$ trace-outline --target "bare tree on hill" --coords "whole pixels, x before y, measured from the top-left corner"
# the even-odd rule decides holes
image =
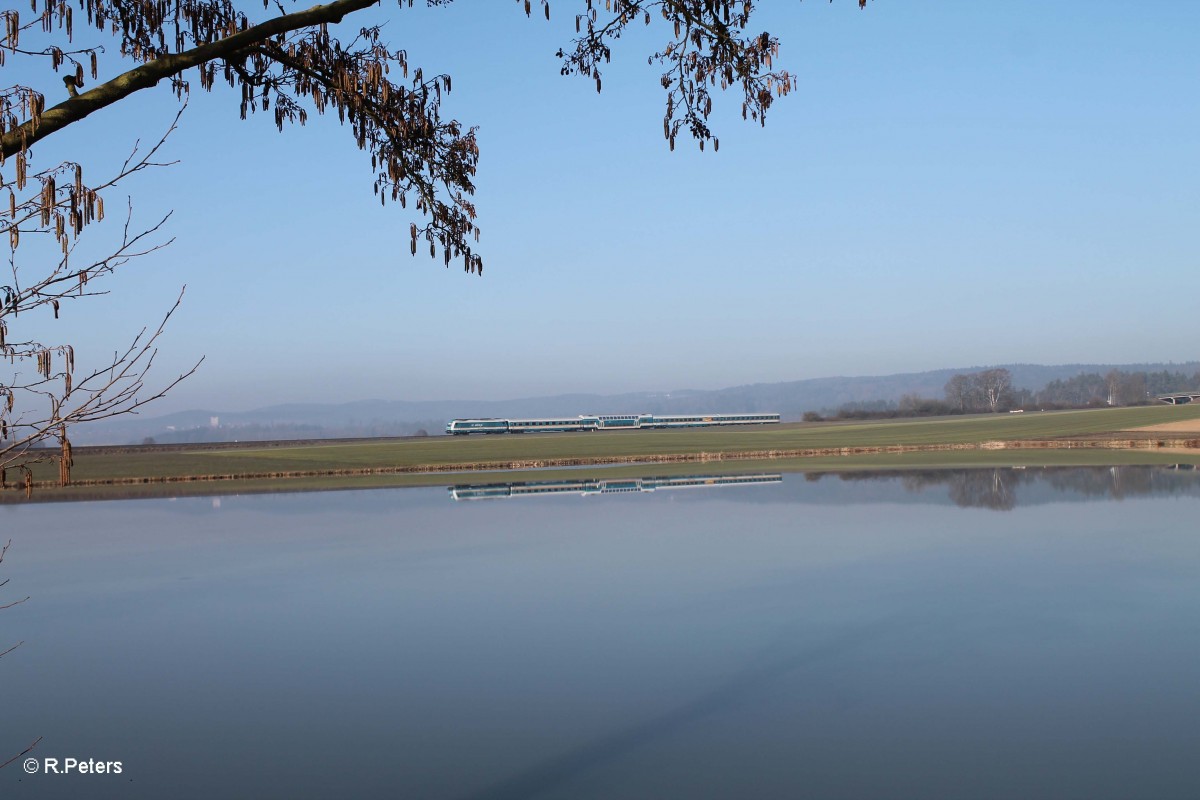
[[[986,370],[977,374],[978,385],[984,401],[988,409],[993,413],[1001,410],[1010,398],[1012,387],[1012,379],[1009,370],[1000,368]]]
[[[947,403],[962,413],[975,408],[976,392],[976,387],[970,376],[963,374],[956,374],[946,383],[944,391]]]
[[[994,413],[1010,405],[1013,399],[1012,377],[1008,369],[994,368],[975,373],[954,375],[946,384],[944,389],[946,402],[960,411],[989,411]]]

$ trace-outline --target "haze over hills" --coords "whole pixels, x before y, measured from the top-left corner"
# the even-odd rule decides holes
[[[613,395],[576,394],[496,400],[446,400],[428,401],[374,400],[332,404],[300,403],[278,405],[242,412],[213,409],[186,411],[155,417],[123,417],[78,427],[73,440],[78,444],[131,444],[153,438],[157,443],[412,435],[421,431],[440,435],[446,421],[458,417],[509,417],[574,416],[587,413],[779,412],[785,421],[798,420],[805,411],[831,411],[846,404],[896,401],[908,393],[941,399],[946,382],[956,374],[976,372],[990,367],[969,367],[880,376],[819,378],[777,383],[752,384],[721,389],[626,393]],[[1157,372],[1166,370],[1191,375],[1200,371],[1200,361],[1182,363],[1033,365],[1029,364],[998,365],[1011,371],[1014,387],[1037,391],[1051,381],[1067,379],[1083,373],[1106,373],[1111,370]]]

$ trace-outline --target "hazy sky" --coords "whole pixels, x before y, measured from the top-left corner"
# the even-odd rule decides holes
[[[781,37],[781,65],[799,75],[799,91],[774,105],[765,128],[740,121],[740,99],[726,94],[714,115],[720,153],[683,141],[672,154],[661,136],[664,94],[646,57],[668,34],[656,27],[621,41],[598,96],[589,80],[560,77],[554,51],[572,37],[576,1],[554,0],[550,23],[506,0],[460,0],[448,9],[372,8],[412,64],[455,77],[444,112],[478,128],[482,152],[477,195],[485,271],[479,278],[408,253],[409,212],[374,199],[369,162],[334,116],[277,134],[269,114],[239,122],[237,91],[197,89],[166,154],[180,163],[130,182],[107,199],[111,217],[130,193],[140,221],[173,209],[171,248],[131,264],[108,284],[111,296],[64,306],[63,320],[37,322],[43,340],[77,342],[83,359],[111,350],[167,308],[183,283],[188,295],[163,344],[159,378],[204,355],[201,371],[158,407],[239,409],[282,402],[368,399],[501,398],[543,393],[663,390],[1012,362],[1128,362],[1194,359],[1200,224],[1199,4],[1188,2],[894,2],[764,0],[756,25]],[[177,106],[164,85],[107,110],[36,149],[37,164],[84,152],[90,172],[165,128]],[[110,54],[101,60],[102,78],[113,77],[121,64]]]

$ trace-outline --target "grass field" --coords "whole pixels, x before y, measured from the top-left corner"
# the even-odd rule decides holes
[[[1200,419],[1200,406],[1157,406],[1140,408],[993,415],[879,422],[792,424],[764,427],[452,437],[216,450],[94,451],[84,448],[77,452],[73,478],[79,481],[339,470],[408,468],[571,459],[614,459],[681,454],[861,447],[967,445],[996,441],[1046,440],[1101,435],[1150,425]],[[900,461],[896,455],[843,456],[836,460],[840,467],[874,468],[902,461],[923,466],[1016,463],[1131,463],[1196,462],[1194,454],[1173,455],[1146,450],[1127,453],[1108,450],[1083,456],[1080,451],[1042,451],[1026,453],[971,450],[959,452],[907,453]],[[782,461],[753,461],[753,471],[780,470]],[[49,481],[56,475],[52,467],[39,464],[34,478]],[[436,475],[434,483],[454,482],[450,475]],[[802,459],[806,467],[819,468],[815,459]],[[652,468],[662,475],[662,464]],[[395,485],[397,476],[385,476]]]
[[[33,501],[128,499],[261,493],[416,487],[439,487],[457,484],[479,484],[508,482],[670,476],[925,469],[1012,467],[1097,466],[1200,464],[1200,456],[1182,457],[1178,454],[1149,450],[968,450],[741,461],[697,462],[526,470],[379,474],[370,475],[180,482],[41,488],[34,493]],[[22,502],[22,492],[0,493],[0,502]]]

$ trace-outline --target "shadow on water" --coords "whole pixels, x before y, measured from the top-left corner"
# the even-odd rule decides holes
[[[772,683],[796,671],[832,658],[840,658],[879,635],[896,633],[896,619],[882,619],[867,625],[844,631],[810,647],[782,658],[773,658],[759,665],[747,667],[693,700],[669,711],[605,735],[567,752],[546,760],[480,791],[463,796],[460,800],[516,800],[533,797],[562,786],[582,775],[669,737],[674,733],[707,717],[733,708],[751,696],[769,689]]]

